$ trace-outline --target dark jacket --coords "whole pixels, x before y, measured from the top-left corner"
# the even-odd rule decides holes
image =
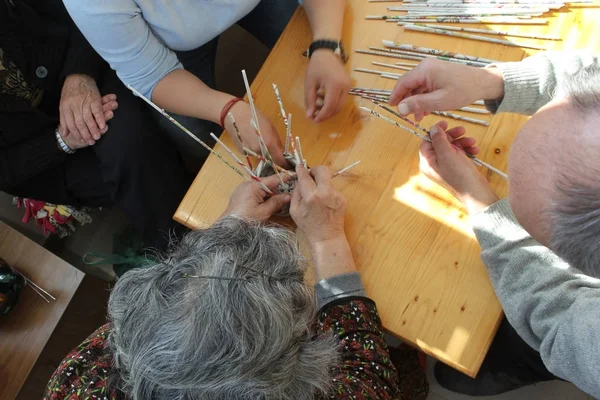
[[[87,42],[71,20],[61,0],[0,0],[0,46],[3,50],[5,59],[14,63],[23,74],[26,81],[44,90],[44,97],[41,105],[36,109],[26,101],[16,97],[0,93],[0,189],[10,193],[10,189],[16,187],[45,170],[63,162],[68,156],[57,147],[54,131],[59,125],[58,110],[61,89],[65,78],[72,74],[86,74],[97,80],[108,66]]]

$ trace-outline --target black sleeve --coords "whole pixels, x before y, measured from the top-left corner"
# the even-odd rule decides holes
[[[54,132],[57,125],[53,119],[36,110],[32,110],[26,113],[20,112],[0,113],[0,161],[0,190],[8,191],[40,173],[64,161],[68,155],[58,148]]]
[[[68,76],[74,74],[84,74],[91,77],[98,82],[104,70],[109,69],[108,65],[92,47],[74,23],[70,20],[70,27],[71,31],[67,53],[65,60],[61,83]]]

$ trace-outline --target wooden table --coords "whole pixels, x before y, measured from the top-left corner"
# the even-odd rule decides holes
[[[257,106],[274,122],[283,138],[284,128],[271,84],[279,84],[286,110],[293,114],[293,132],[301,137],[303,149],[309,165],[327,164],[335,171],[361,158],[362,163],[349,174],[335,179],[334,184],[349,200],[346,222],[346,232],[368,293],[375,299],[385,326],[391,333],[419,347],[427,353],[471,376],[476,375],[503,315],[479,256],[479,249],[464,209],[449,193],[419,173],[418,164],[419,139],[359,111],[357,105],[371,106],[366,101],[352,98],[338,116],[317,127],[305,119],[303,93],[306,61],[301,55],[311,41],[310,29],[303,11],[299,9],[253,83],[252,88]],[[359,67],[396,72],[401,71],[371,66],[371,60],[393,63],[399,60],[353,53],[353,49],[380,46],[384,39],[504,61],[519,60],[536,51],[423,33],[404,32],[397,24],[363,20],[366,14],[386,14],[386,4],[352,0],[345,11],[344,44],[351,55],[348,70]],[[175,219],[192,228],[206,227],[215,221],[225,208],[230,194],[242,179],[211,155],[175,214]],[[549,26],[497,26],[493,28],[560,35],[565,41],[555,42],[514,39],[530,43],[546,45],[548,49],[598,47],[600,11],[593,8],[570,9],[552,17]],[[470,135],[476,137],[482,150],[480,158],[506,171],[508,150],[516,133],[527,119],[514,115],[501,115],[490,119],[489,128],[466,123]],[[395,81],[352,71],[354,86],[392,89]],[[507,182],[483,169],[500,196],[506,196]],[[424,120],[427,127],[441,118],[430,118]],[[229,137],[224,135],[226,144],[231,144]],[[460,125],[449,119],[450,126]],[[217,151],[226,154],[218,145]]]
[[[48,304],[29,287],[25,287],[15,308],[7,316],[0,318],[0,400],[11,400],[15,398],[67,307],[83,278],[84,274],[78,270],[0,221],[0,256],[34,282],[58,299]]]

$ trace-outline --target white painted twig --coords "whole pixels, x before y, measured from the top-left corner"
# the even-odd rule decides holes
[[[372,61],[373,66],[374,65],[381,66],[398,69],[406,71],[410,71],[412,68],[402,66],[394,64],[383,63],[374,61]]]
[[[338,171],[332,175],[332,179],[341,174],[349,170],[360,163],[362,161],[360,160],[359,160],[355,162]]]
[[[440,116],[451,118],[457,120],[473,123],[486,126],[489,126],[489,122],[482,120],[462,116],[448,112],[436,111],[432,111],[432,115],[433,114]]]

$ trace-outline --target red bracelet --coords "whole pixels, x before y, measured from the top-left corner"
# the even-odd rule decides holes
[[[237,98],[237,97],[232,99],[228,102],[226,104],[223,108],[220,115],[220,125],[223,129],[224,128],[225,120],[226,117],[229,112],[234,105],[238,102],[244,100],[241,98]]]

